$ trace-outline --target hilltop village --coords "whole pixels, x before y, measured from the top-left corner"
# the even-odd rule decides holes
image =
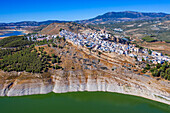
[[[33,33],[22,36],[14,36],[5,38],[0,41],[1,52],[0,53],[1,58],[0,63],[0,96],[16,96],[36,94],[43,94],[51,92],[59,93],[77,91],[102,91],[115,92],[140,96],[160,101],[160,102],[169,103],[169,82],[170,78],[169,73],[170,72],[169,57],[155,51],[144,48],[132,43],[127,37],[117,37],[104,30],[90,30],[90,28],[77,27],[72,24],[67,25],[61,24],[50,24],[44,31],[51,31],[46,33]]]
[[[118,16],[115,21],[115,13],[108,13],[105,15],[92,19],[83,21],[69,22],[48,21],[40,22],[25,22],[2,24],[0,29],[4,30],[13,29],[30,31],[30,33],[23,35],[5,37],[0,39],[0,96],[17,96],[37,94],[46,94],[51,92],[58,93],[89,91],[94,91],[113,92],[133,95],[155,100],[170,105],[170,55],[169,31],[170,25],[169,17],[165,14],[157,14],[149,13],[149,14],[133,12],[118,13],[118,15],[134,15],[133,17],[130,16],[131,21],[126,19],[130,17],[121,18]],[[135,14],[138,18],[140,14],[142,17],[134,20]],[[147,19],[150,14],[150,17],[157,17],[150,20]],[[159,19],[159,15],[164,18]]]
[[[163,64],[165,61],[170,62],[170,57],[166,56],[161,53],[147,49],[140,48],[135,45],[136,44],[131,44],[129,43],[129,39],[125,38],[118,38],[111,36],[112,35],[104,31],[97,32],[93,32],[77,33],[72,32],[62,29],[64,30],[60,30],[59,34],[53,35],[39,35],[37,34],[29,36],[26,36],[27,39],[35,41],[40,41],[53,39],[58,38],[63,38],[63,36],[66,40],[67,41],[79,47],[87,48],[91,51],[97,51],[109,53],[115,53],[119,55],[129,56],[136,59],[136,61],[145,61],[156,64],[159,63],[159,64]]]

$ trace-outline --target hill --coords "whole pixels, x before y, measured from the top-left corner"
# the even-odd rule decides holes
[[[170,39],[170,15],[168,15],[166,16],[161,18],[157,18],[149,20],[138,20],[130,21],[110,23],[104,23],[100,24],[100,23],[92,25],[89,26],[98,27],[100,29],[104,29],[104,28],[114,34],[119,34],[123,35],[125,34],[133,37],[137,37],[142,38],[146,36],[155,36],[156,39],[162,41],[160,40],[166,41]]]
[[[70,43],[59,38],[59,39],[55,38],[49,45],[42,45],[38,47],[36,43],[35,46],[25,47],[24,48],[11,50],[3,49],[2,53],[3,57],[0,61],[1,68],[0,73],[0,96],[16,96],[36,94],[43,94],[53,92],[59,93],[73,91],[102,91],[115,92],[135,95],[137,96],[141,96],[152,99],[157,100],[161,102],[169,103],[168,99],[170,86],[169,86],[168,81],[162,80],[158,80],[148,75],[146,76],[142,75],[136,71],[141,71],[140,67],[136,66],[136,62],[134,58],[129,58],[117,54],[107,53],[102,52],[99,56],[99,52],[91,51],[86,48],[82,49],[75,46]],[[66,23],[70,25],[72,23]],[[52,45],[55,43],[55,47]]]
[[[69,31],[77,33],[84,32],[87,30],[91,30],[92,29],[88,27],[88,26],[75,23],[76,22],[69,22],[67,23],[53,23],[49,25],[40,31],[41,34],[50,34],[48,35],[58,34],[60,30],[60,29],[64,29]]]
[[[86,23],[90,24],[89,23],[93,24],[100,23],[119,22],[127,21],[142,20],[148,20],[152,19],[165,17],[169,15],[170,14],[162,13],[145,13],[139,12],[129,11],[125,11],[123,12],[109,12],[102,15],[100,15],[94,18],[86,20],[78,21],[80,23]]]

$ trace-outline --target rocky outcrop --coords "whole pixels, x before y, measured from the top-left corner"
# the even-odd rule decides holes
[[[150,99],[158,101],[165,103],[170,104],[170,98],[168,98],[169,94],[169,93],[161,91],[157,89],[152,88],[144,85],[145,86],[139,86],[139,84],[133,83],[129,83],[125,81],[121,83],[117,82],[120,80],[114,78],[102,77],[101,76],[95,77],[88,76],[87,78],[81,77],[83,78],[72,77],[64,78],[60,77],[56,77],[54,81],[54,87],[53,92],[58,93],[72,92],[83,91],[101,91],[114,92],[133,95],[139,96]]]
[[[53,85],[52,84],[48,84],[48,85],[41,82],[42,83],[29,83],[21,84],[17,84],[10,89],[6,94],[8,96],[20,96],[27,95],[40,94],[44,94],[52,92],[53,88]]]
[[[53,84],[47,83],[42,82],[44,81],[31,80],[27,80],[23,82],[22,80],[22,83],[17,81],[13,83],[13,81],[11,84],[10,82],[11,86],[8,84],[7,83],[2,85],[1,83],[1,86],[2,89],[0,89],[0,96],[21,96],[25,95],[40,94],[45,94],[51,92],[52,92],[53,88]]]
[[[41,94],[45,94],[50,92],[59,93],[73,92],[82,91],[101,91],[114,92],[133,95],[139,96],[154,100],[168,104],[170,104],[170,94],[166,91],[161,89],[162,87],[158,85],[158,86],[150,84],[146,84],[149,78],[141,76],[140,76],[145,82],[145,83],[141,81],[137,80],[135,80],[135,76],[136,77],[140,78],[136,75],[131,76],[131,79],[127,77],[121,77],[118,75],[113,76],[113,75],[106,72],[104,74],[106,75],[102,76],[101,77],[101,73],[97,73],[91,72],[85,71],[87,72],[77,71],[70,71],[66,72],[62,71],[58,71],[57,73],[52,75],[51,78],[41,79],[37,78],[31,79],[17,79],[10,83],[7,79],[5,83],[0,85],[0,96],[20,96],[24,95]],[[159,86],[160,88],[157,87]]]

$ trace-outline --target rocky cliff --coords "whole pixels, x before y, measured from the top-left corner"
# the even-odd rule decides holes
[[[107,72],[100,73],[96,71],[67,71],[67,72],[60,70],[61,71],[56,71],[52,73],[51,72],[52,76],[49,78],[41,79],[41,78],[40,74],[36,75],[33,76],[36,78],[28,78],[28,73],[24,72],[23,73],[19,73],[17,74],[21,76],[14,78],[16,79],[8,80],[4,80],[4,83],[1,82],[0,87],[0,96],[20,96],[24,95],[41,94],[45,94],[50,92],[59,93],[71,92],[84,91],[101,91],[114,92],[133,95],[139,96],[147,98],[165,103],[170,104],[170,93],[165,90],[164,88],[166,84],[168,89],[169,88],[168,83],[164,82],[157,83],[157,86],[152,79],[144,76],[139,76],[134,74],[132,75],[122,76],[118,75],[114,75]],[[147,84],[145,83],[150,82],[152,83]],[[142,80],[144,81],[139,81]]]
[[[132,71],[136,69],[141,70],[135,66],[135,59],[129,58],[126,56],[121,56],[117,54],[111,53],[103,53],[99,55],[98,52],[89,51],[88,49],[76,47],[72,46],[68,43],[65,49],[54,48],[50,48],[46,45],[42,47],[47,51],[47,54],[51,54],[55,53],[55,55],[59,56],[61,61],[58,65],[62,66],[62,69],[54,69],[50,68],[47,72],[42,73],[38,73],[16,72],[5,72],[0,70],[0,96],[17,96],[37,94],[45,94],[50,92],[59,93],[71,92],[84,91],[102,91],[122,93],[127,94],[139,96],[147,98],[165,103],[170,104],[170,82],[159,78],[160,80],[151,76],[147,76],[141,75],[138,71]],[[60,42],[60,46],[64,46],[61,44]]]

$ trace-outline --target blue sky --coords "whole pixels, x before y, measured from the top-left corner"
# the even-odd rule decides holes
[[[7,22],[28,21],[35,21],[56,20],[76,20],[87,19],[95,17],[95,16],[103,14],[107,12],[116,11],[131,11],[152,12],[161,12],[170,13],[170,0],[26,0],[1,0],[0,3],[0,23],[3,22]]]

